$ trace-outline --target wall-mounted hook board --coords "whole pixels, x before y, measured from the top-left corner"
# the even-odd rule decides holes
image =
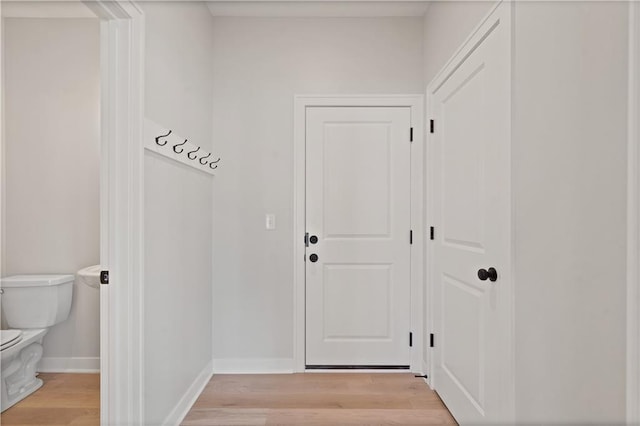
[[[187,138],[177,134],[172,130],[160,125],[145,117],[144,142],[144,148],[171,159],[209,174],[214,175],[220,159],[212,154],[208,149],[201,147]]]

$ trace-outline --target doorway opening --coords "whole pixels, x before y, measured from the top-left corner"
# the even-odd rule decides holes
[[[142,12],[133,2],[92,2],[3,3],[0,7],[3,17],[2,51],[12,56],[2,61],[4,103],[2,107],[2,203],[1,214],[2,264],[1,277],[28,272],[64,272],[46,280],[52,288],[59,285],[70,298],[69,313],[56,318],[44,345],[44,359],[31,366],[34,377],[37,371],[93,374],[93,387],[99,384],[99,401],[93,401],[94,415],[104,424],[131,423],[142,424],[142,341],[141,336],[142,252],[142,86],[144,21]],[[8,373],[3,362],[3,380]]]
[[[101,75],[100,70],[100,20],[83,4],[50,6],[7,2],[2,7],[3,94],[2,257],[2,279],[3,335],[10,333],[17,335],[2,348],[2,422],[9,425],[38,401],[63,396],[80,398],[88,392],[84,415],[99,420],[100,348],[100,295],[98,279],[82,273],[87,267],[100,264]]]

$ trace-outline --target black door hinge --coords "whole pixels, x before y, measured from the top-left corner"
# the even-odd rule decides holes
[[[430,119],[430,133],[432,133],[433,134],[435,130],[435,126],[433,118],[431,121]]]
[[[414,134],[414,130],[412,126],[410,129],[410,142],[413,142],[414,136],[413,136]]]
[[[434,347],[434,335],[432,332],[430,335],[430,347]]]
[[[309,247],[309,234],[310,233],[306,232],[304,237],[305,247]]]
[[[109,284],[109,271],[101,271],[100,274],[100,283],[103,284]]]
[[[409,336],[409,347],[412,347],[413,345],[412,331],[411,333],[410,331]]]
[[[434,240],[435,235],[435,231],[434,227],[430,227],[430,240]]]
[[[410,244],[413,244],[413,232],[414,231],[410,230]]]

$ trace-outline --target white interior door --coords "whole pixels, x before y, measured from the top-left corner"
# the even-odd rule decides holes
[[[510,388],[511,343],[509,334],[512,304],[511,299],[510,166],[510,32],[504,7],[500,7],[467,46],[441,80],[429,86],[434,117],[433,158],[434,219],[436,224],[433,273],[434,283],[434,386],[451,412],[460,423],[494,423],[508,420]],[[497,276],[485,279],[495,271]]]
[[[310,107],[306,114],[306,218],[309,243],[306,254],[306,367],[366,367],[381,366],[410,368],[409,342],[410,320],[410,140],[411,112],[409,107]]]

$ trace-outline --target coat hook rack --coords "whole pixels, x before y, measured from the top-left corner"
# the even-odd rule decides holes
[[[144,140],[145,138],[145,149],[152,151],[191,167],[209,174],[214,174],[213,170],[217,169],[220,158],[210,161],[209,158],[214,158],[212,152],[206,152],[202,147],[189,142],[188,138],[184,138],[176,134],[171,130],[159,125],[151,120],[145,118]]]

